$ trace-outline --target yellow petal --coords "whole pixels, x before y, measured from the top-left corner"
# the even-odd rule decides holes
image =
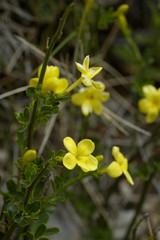
[[[86,69],[83,67],[84,66],[79,63],[75,62],[77,69],[83,74],[87,73],[86,72]]]
[[[147,112],[148,114],[148,111],[151,107],[152,109],[152,104],[148,99],[144,98],[142,99],[140,99],[138,103],[138,107],[141,112],[146,114]]]
[[[119,151],[119,147],[115,146],[113,147],[112,148],[112,154],[116,161],[118,159]]]
[[[63,78],[58,79],[57,77],[57,81],[55,83],[54,88],[54,92],[55,94],[59,94],[65,91],[68,86],[68,83],[67,79]]]
[[[79,156],[85,156],[89,155],[94,151],[95,147],[94,141],[93,143],[90,139],[85,139],[83,140],[82,140],[78,143],[77,148],[78,157]]]
[[[115,146],[112,148],[112,154],[117,162],[123,170],[127,170],[128,168],[128,162],[127,157],[126,159],[120,151],[119,152],[119,147]]]
[[[56,66],[47,66],[46,73],[45,74],[45,78],[53,78],[51,77],[59,78],[59,73],[60,75],[59,70],[60,69]]]
[[[154,107],[151,108],[151,110],[150,108],[146,117],[146,121],[147,123],[151,123],[155,121],[158,116],[159,113],[158,108]]]
[[[83,75],[82,73],[82,82],[84,85],[88,87],[92,85],[92,82],[90,78],[86,75]]]
[[[104,156],[102,155],[98,155],[97,157],[96,155],[96,160],[97,158],[98,162],[102,162],[104,158]]]
[[[124,170],[123,171],[123,172],[128,182],[132,185],[134,185],[133,179],[132,178],[128,171]]]
[[[90,155],[89,156],[83,157],[82,156],[79,160],[78,158],[77,166],[78,164],[82,169],[84,172],[93,171],[95,171],[98,167],[98,161],[94,156]]]
[[[64,78],[60,79],[53,77],[51,78],[45,78],[43,82],[42,89],[43,92],[52,91],[56,94],[62,93],[68,86],[68,81],[65,79]]]
[[[100,96],[100,101],[103,102],[107,101],[110,97],[110,93],[106,92],[102,92]]]
[[[30,162],[35,160],[37,155],[36,151],[32,149],[31,149],[27,151],[26,151],[23,157],[23,162],[26,164],[30,163]]]
[[[75,167],[77,163],[77,159],[76,158],[73,154],[69,153],[68,153],[64,156],[63,160],[63,164],[67,169],[71,170]]]
[[[77,105],[78,106],[82,105],[83,101],[84,103],[85,97],[84,99],[84,94],[80,93],[76,93],[72,95],[72,100],[73,104]]]
[[[89,73],[88,71],[89,78],[92,78],[99,73],[102,69],[102,67],[92,67],[90,68],[89,69]]]
[[[87,72],[88,68],[89,70],[89,64],[90,58],[89,60],[89,55],[87,55],[84,60],[83,62],[83,66]]]
[[[74,155],[78,154],[77,153],[77,149],[76,145],[74,141],[71,137],[65,137],[63,140],[64,145],[67,150]]]
[[[115,161],[113,161],[106,169],[105,167],[105,171],[110,177],[115,178],[116,178],[122,175],[123,172],[119,164]]]
[[[92,83],[96,89],[103,90],[104,86],[101,82],[98,81],[96,82],[92,80],[91,81]]]
[[[42,64],[41,64],[38,69],[38,77],[40,77],[40,75],[42,68]],[[47,65],[46,70],[47,72],[48,67]]]
[[[32,87],[35,87],[36,88],[38,84],[39,78],[33,78],[29,81],[29,85]]]
[[[88,116],[91,112],[92,113],[93,110],[91,104],[90,103],[88,104],[86,100],[84,104],[83,103],[81,107],[82,111],[82,114],[83,112],[84,116]]]
[[[149,99],[153,97],[153,95],[155,95],[157,91],[157,89],[152,85],[145,85],[145,87],[144,85],[142,89],[143,91],[143,92],[147,99],[148,98]]]
[[[102,112],[102,106],[100,102],[96,101],[94,101],[92,107],[93,107],[93,111],[98,115],[100,115]]]

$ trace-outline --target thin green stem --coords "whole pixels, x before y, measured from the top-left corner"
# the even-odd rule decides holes
[[[79,47],[79,43],[83,27],[87,11],[87,8],[89,0],[84,1],[86,2],[84,7],[82,16],[79,28],[77,37],[76,41],[74,54],[73,59],[73,65],[74,63],[73,68],[72,66],[73,70],[73,76],[75,73],[75,68],[76,70],[75,65],[76,64],[74,64],[76,60],[77,60],[78,51]]]
[[[43,175],[49,166],[50,162],[47,162],[47,163],[44,169],[41,170],[41,171],[34,180],[28,189],[26,195],[24,202],[24,206],[26,206],[30,198],[32,192],[34,188],[34,187]]]
[[[14,222],[13,222],[11,226],[8,230],[3,238],[3,240],[10,240],[10,238],[13,232],[17,226],[18,224]]]
[[[134,225],[138,215],[139,214],[141,210],[147,194],[148,189],[155,174],[155,172],[153,172],[150,176],[148,180],[144,183],[143,189],[141,193],[141,194],[137,207],[135,214],[132,219],[127,230],[125,235],[123,239],[124,240],[128,240],[130,233],[130,232],[133,227],[133,225]]]
[[[61,19],[60,18],[60,22],[56,32],[52,38],[50,44],[50,45],[47,51],[42,65],[42,69],[40,75],[38,84],[37,89],[41,83],[42,85],[45,73],[49,59],[52,53],[53,48],[55,45],[55,44],[60,38],[62,34],[62,31],[64,27],[64,25],[69,14],[73,5],[74,4],[70,4],[66,9]],[[32,144],[34,132],[35,125],[37,112],[38,108],[38,104],[39,100],[36,100],[34,103],[33,109],[28,129],[27,144],[28,149],[32,148]]]

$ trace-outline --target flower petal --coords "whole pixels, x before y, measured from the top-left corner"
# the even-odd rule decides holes
[[[100,101],[103,102],[107,101],[110,97],[110,93],[106,92],[102,92],[100,96]]]
[[[68,86],[68,81],[65,79],[64,78],[60,79],[53,77],[51,78],[44,78],[44,81],[42,86],[42,90],[43,92],[52,91],[56,94],[62,93]]]
[[[153,107],[151,108],[150,108],[146,117],[146,121],[147,123],[151,123],[155,121],[158,116],[159,113],[158,108],[154,107]]]
[[[93,143],[90,139],[85,139],[83,140],[82,140],[78,143],[77,148],[78,157],[79,156],[85,156],[89,155],[94,151],[95,147],[94,141]]]
[[[73,104],[77,105],[78,106],[82,105],[84,101],[85,100],[84,95],[83,93],[76,93],[72,95],[72,100]]]
[[[100,81],[94,82],[96,81],[91,80],[92,83],[96,89],[103,90],[104,86]]]
[[[157,89],[152,85],[147,85],[143,86],[143,89],[142,89],[145,96],[145,97],[149,99],[153,97],[153,95],[155,95],[157,91]]]
[[[71,153],[75,155],[77,154],[77,149],[76,145],[74,141],[71,137],[65,137],[63,140],[64,145],[67,150]]]
[[[84,172],[93,171],[95,171],[98,167],[98,161],[94,156],[90,155],[89,156],[81,157],[79,161],[78,159],[77,165],[79,165],[82,169]]]
[[[39,78],[33,78],[29,81],[29,85],[32,87],[35,87],[36,88],[38,84]]]
[[[47,66],[46,72],[45,75],[46,78],[53,78],[51,77],[59,78],[60,72],[58,67],[56,66]]]
[[[58,77],[56,83],[55,81],[54,89],[54,93],[57,94],[64,92],[68,86],[68,82],[67,79],[63,78],[58,79]]]
[[[86,70],[86,72],[89,68],[89,64],[90,58],[89,60],[89,55],[87,55],[84,60],[83,62],[83,66]]]
[[[91,76],[88,77],[92,78],[99,73],[102,69],[102,67],[91,67],[90,69],[89,67],[89,72],[87,73]]]
[[[124,170],[123,171],[123,172],[128,182],[132,185],[134,185],[133,179],[132,178],[128,171]]]
[[[112,154],[116,161],[118,159],[119,149],[119,147],[115,146],[113,147],[112,148]]]
[[[81,107],[82,113],[86,116],[87,116],[91,113],[92,113],[93,110],[91,104],[89,103],[90,104],[86,104],[86,100],[84,104],[83,103]]]
[[[123,170],[127,170],[128,168],[128,162],[127,157],[126,159],[120,151],[119,152],[119,147],[115,146],[112,148],[112,154],[117,162],[120,166],[122,169]]]
[[[63,160],[63,164],[67,169],[71,170],[75,167],[77,163],[77,159],[76,158],[73,154],[69,153],[68,153],[64,156]]]
[[[141,112],[145,114],[149,112],[148,111],[151,107],[152,109],[152,104],[148,99],[144,98],[142,100],[141,98],[138,102],[138,107]]]
[[[82,83],[86,86],[88,87],[92,85],[92,82],[90,78],[86,75],[82,74]]]
[[[105,171],[110,177],[115,178],[120,177],[118,176],[122,175],[123,172],[119,164],[115,161],[113,161],[106,169],[105,167]],[[102,170],[103,172],[103,169]]]
[[[102,104],[98,101],[93,101],[92,105],[93,109],[94,112],[98,115],[100,115],[102,112]]]
[[[86,72],[86,68],[85,70],[84,66],[79,63],[75,62],[76,65],[78,70],[83,74],[87,73]]]

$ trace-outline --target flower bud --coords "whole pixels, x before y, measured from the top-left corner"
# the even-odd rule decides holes
[[[24,155],[23,157],[23,161],[26,165],[27,164],[35,160],[37,155],[37,152],[35,150],[31,149],[29,150],[27,150]]]

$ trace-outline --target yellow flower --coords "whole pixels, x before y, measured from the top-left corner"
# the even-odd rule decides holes
[[[43,81],[42,88],[42,93],[45,93],[49,91],[53,91],[56,94],[62,93],[68,87],[68,83],[67,79],[63,78],[59,78],[59,68],[56,66],[47,66],[45,74]],[[30,86],[33,87],[37,87],[41,71],[42,67],[42,65],[41,65],[38,70],[38,78],[32,78],[29,83]]]
[[[103,89],[96,89],[96,88],[92,86],[87,88],[82,88],[79,92],[72,95],[72,101],[75,105],[80,106],[81,106],[82,113],[86,116],[93,112],[93,111],[98,115],[100,115],[102,112],[102,106],[101,102],[107,101],[109,99],[110,95],[108,92],[104,92],[104,85],[102,84],[103,85]]]
[[[147,85],[143,87],[142,90],[145,97],[145,98],[140,99],[138,103],[139,110],[143,113],[147,115],[146,117],[146,121],[147,123],[151,123],[155,121],[158,116],[160,112],[160,88],[156,89],[154,86],[150,85]]]
[[[77,68],[81,73],[82,82],[86,87],[87,85],[87,87],[92,85],[93,84],[96,88],[100,89],[104,87],[103,86],[101,82],[96,82],[92,80],[93,77],[99,73],[102,69],[102,67],[93,67],[89,68],[89,56],[90,55],[86,56],[83,62],[83,65],[80,65],[82,64],[76,62],[75,65],[76,63]]]
[[[119,150],[119,147],[115,146],[112,149],[112,154],[114,157],[116,161],[114,161],[106,168],[100,170],[99,172],[102,173],[107,173],[110,177],[115,178],[116,178],[122,175],[123,174],[125,175],[128,182],[132,185],[134,185],[133,179],[132,178],[128,171],[128,161]]]
[[[98,160],[92,155],[91,154],[94,150],[95,149],[95,145],[91,140],[87,139],[82,140],[78,143],[77,147],[73,139],[69,137],[65,137],[63,141],[64,145],[69,152],[65,154],[65,155],[63,159],[63,164],[67,169],[71,170],[77,165],[81,167],[81,168],[84,172],[93,171],[97,169],[98,165]]]
[[[35,160],[37,155],[36,151],[32,149],[28,150],[27,150],[23,156],[23,161],[26,165],[27,164]]]

